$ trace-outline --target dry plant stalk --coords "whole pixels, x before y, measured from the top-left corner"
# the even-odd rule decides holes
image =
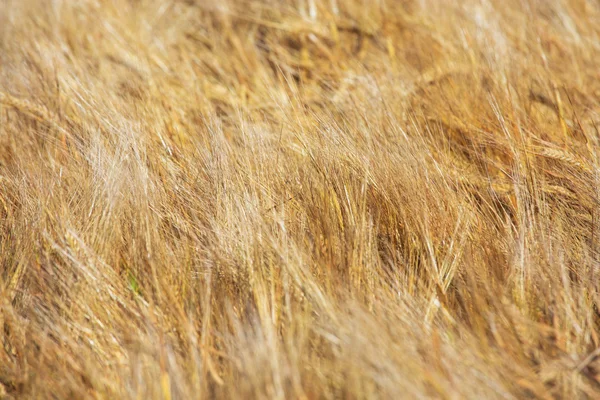
[[[187,399],[192,398],[441,398],[445,399],[600,398],[598,152],[600,2],[589,0],[405,0],[401,1],[317,0],[128,0],[92,1],[0,0],[0,399],[59,398]]]

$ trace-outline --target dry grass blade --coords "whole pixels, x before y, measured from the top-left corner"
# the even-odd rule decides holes
[[[600,102],[599,64],[600,3],[589,0],[402,0],[129,0],[91,1],[0,0],[0,399],[272,399],[424,399],[600,398],[600,252],[598,236],[598,154]]]

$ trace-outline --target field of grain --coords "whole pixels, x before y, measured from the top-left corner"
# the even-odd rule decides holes
[[[414,399],[600,398],[600,2],[587,0],[0,0],[0,399],[360,399]]]

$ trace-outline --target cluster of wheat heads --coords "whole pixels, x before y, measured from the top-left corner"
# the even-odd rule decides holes
[[[0,0],[0,398],[190,399],[195,398],[488,398],[598,398],[600,394],[599,234],[600,3],[588,0],[55,0]]]

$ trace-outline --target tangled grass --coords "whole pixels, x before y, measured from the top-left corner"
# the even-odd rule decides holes
[[[589,0],[104,0],[0,0],[0,377],[0,398],[186,399],[191,398],[541,398],[598,398],[600,394],[600,267],[598,213],[600,202],[600,2]]]

